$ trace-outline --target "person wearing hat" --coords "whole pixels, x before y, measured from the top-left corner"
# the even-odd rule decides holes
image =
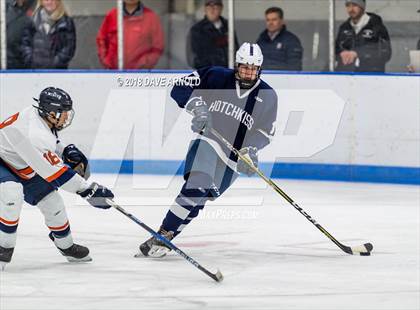
[[[388,32],[380,16],[375,14],[366,12],[366,0],[346,0],[345,3],[349,19],[340,26],[336,42],[336,71],[347,72],[385,72],[386,63],[391,59],[392,51]]]
[[[223,9],[223,4],[222,0],[205,0],[205,17],[200,21],[191,27],[188,37],[187,53],[189,54],[189,64],[196,69],[209,66],[219,66],[228,67],[228,21],[221,16]],[[238,42],[235,34],[235,49],[238,49]]]

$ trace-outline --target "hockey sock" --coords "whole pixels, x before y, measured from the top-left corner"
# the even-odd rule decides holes
[[[175,237],[191,222],[194,218],[198,216],[199,212],[204,208],[204,205],[200,205],[202,206],[197,206],[190,212],[188,216],[177,229],[174,233],[174,237]]]
[[[16,244],[16,233],[18,226],[19,218],[22,207],[23,201],[23,189],[22,185],[16,182],[4,182],[0,184],[0,246],[7,248],[14,248]]]
[[[176,235],[195,217],[198,215],[199,210],[203,208],[206,200],[208,199],[209,188],[211,187],[212,181],[209,175],[197,172],[191,174],[183,186],[180,193],[175,200],[174,204],[171,207],[162,223],[162,228],[167,231],[172,231]]]
[[[73,245],[73,241],[71,233],[69,221],[66,212],[64,202],[61,196],[55,191],[47,196],[38,203],[38,207],[44,216],[46,225],[51,232],[52,239],[57,247],[61,249],[67,249]]]

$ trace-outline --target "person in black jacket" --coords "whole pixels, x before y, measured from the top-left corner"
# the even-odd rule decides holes
[[[411,64],[410,63],[407,67],[409,73],[415,73],[415,69],[413,65]],[[420,40],[418,40],[416,47],[417,50],[420,50]],[[416,12],[419,13],[420,13],[420,9]]]
[[[389,34],[382,21],[381,17],[375,14],[365,12],[366,6],[365,0],[346,0],[346,8],[350,18],[340,26],[336,42],[336,60],[337,62],[336,71],[359,72],[385,72],[385,65],[391,58],[392,53]]]
[[[266,20],[266,30],[261,33],[257,41],[264,55],[264,60],[263,69],[271,70],[302,71],[302,66],[303,48],[298,37],[286,29],[286,26],[284,22],[284,13],[282,9],[277,7],[273,7],[266,10],[265,14]]]
[[[420,38],[417,43],[417,50],[420,50]],[[420,9],[416,12],[419,13],[420,13]]]
[[[7,0],[6,5],[7,43],[7,69],[24,69],[25,67],[23,59],[21,52],[21,42],[23,30],[30,25],[31,21],[30,15],[28,16],[30,9],[34,2],[34,0]]]
[[[228,63],[229,59],[228,54],[228,23],[226,19],[221,16],[223,8],[223,4],[221,0],[205,0],[205,17],[191,28],[188,38],[188,45],[192,52],[191,59],[189,61],[190,65],[196,69],[208,66],[219,66],[228,67]],[[238,42],[235,34],[235,50],[238,50]]]
[[[61,0],[38,0],[37,8],[34,13],[32,22],[29,27],[25,28],[22,40],[22,52],[25,63],[29,68],[38,69],[67,69],[69,64],[75,53],[76,45],[76,33],[73,20],[68,15]]]

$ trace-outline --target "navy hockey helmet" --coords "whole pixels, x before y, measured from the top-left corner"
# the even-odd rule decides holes
[[[52,87],[48,87],[41,92],[38,99],[34,98],[34,100],[38,102],[38,106],[33,106],[38,109],[40,116],[46,119],[49,117],[53,117],[58,122],[60,119],[63,112],[67,112],[68,115],[66,120],[63,125],[58,126],[54,123],[53,125],[56,130],[61,130],[71,125],[74,116],[73,105],[72,99],[69,94],[63,90],[59,88]]]

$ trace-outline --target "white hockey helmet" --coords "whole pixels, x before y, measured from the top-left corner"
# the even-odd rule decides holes
[[[245,64],[254,65],[260,67],[262,66],[263,60],[263,55],[261,50],[258,44],[253,44],[246,42],[241,45],[241,46],[236,53],[236,59],[235,59],[237,64]]]
[[[247,42],[243,43],[236,53],[235,63],[236,61],[235,70],[235,75],[242,89],[243,88],[251,88],[256,84],[260,77],[261,72],[261,68],[263,61],[263,55],[261,50],[258,44],[252,44]],[[242,78],[239,74],[239,64],[251,65],[257,67],[257,77],[253,80]]]

